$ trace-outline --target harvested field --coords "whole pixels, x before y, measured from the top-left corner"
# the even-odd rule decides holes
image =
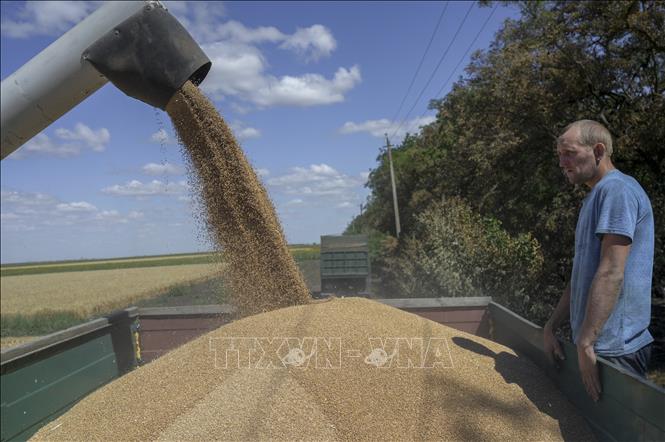
[[[12,345],[11,337],[29,335],[33,338],[64,329],[88,320],[92,317],[107,313],[113,310],[130,306],[149,307],[204,305],[216,304],[228,302],[227,291],[222,272],[216,273],[211,276],[198,279],[178,282],[166,288],[157,290],[154,294],[132,296],[129,291],[126,303],[120,302],[106,303],[94,296],[89,296],[89,278],[74,278],[75,272],[65,278],[71,283],[67,289],[77,293],[84,293],[89,302],[88,308],[80,309],[75,311],[68,309],[53,310],[32,308],[32,313],[2,313],[2,348],[7,348]],[[320,292],[319,261],[310,259],[296,261],[310,291]],[[45,303],[47,295],[37,296],[38,292],[31,295],[36,302]],[[175,268],[167,267],[164,271],[170,272]],[[49,276],[40,274],[40,279]],[[141,286],[140,281],[136,281],[137,286]],[[4,275],[1,280],[6,281]]]
[[[32,264],[9,266],[3,266],[0,273],[2,277],[51,273],[90,271],[153,267],[173,266],[199,264],[209,264],[219,262],[219,257],[214,254],[193,254],[189,255],[178,255],[154,257],[134,258],[108,260],[88,261],[81,261],[57,263]]]
[[[0,308],[3,314],[18,314],[29,315],[43,310],[62,311],[73,311],[83,314],[90,314],[98,311],[128,306],[134,301],[155,295],[175,284],[212,277],[219,273],[221,266],[217,264],[196,264],[190,265],[138,268],[57,273],[4,277],[0,278],[0,289],[2,293],[0,300]]]
[[[19,269],[38,268],[65,267],[87,265],[95,264],[97,265],[113,263],[130,262],[161,261],[167,261],[210,256],[213,254],[203,253],[193,253],[191,254],[179,254],[138,257],[116,258],[111,259],[89,260],[61,261],[37,263],[2,265],[3,269]]]
[[[114,440],[121,434],[123,440],[497,440],[594,440],[582,417],[535,365],[506,347],[369,300],[347,298],[282,309],[245,318],[222,327],[97,390],[37,433],[36,440]],[[421,339],[422,347],[398,347],[387,338]],[[231,342],[239,342],[229,358],[224,358]],[[262,337],[263,346],[242,345]],[[281,337],[297,337],[301,341],[280,341]]]

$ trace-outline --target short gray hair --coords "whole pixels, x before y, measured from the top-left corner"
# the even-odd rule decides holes
[[[612,137],[608,129],[602,124],[593,120],[579,120],[570,124],[564,129],[563,133],[567,132],[570,129],[575,128],[579,128],[580,135],[578,140],[580,144],[587,146],[592,147],[601,142],[605,146],[608,156],[611,156],[613,152]]]

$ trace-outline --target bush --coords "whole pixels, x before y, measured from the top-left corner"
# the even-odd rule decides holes
[[[432,204],[416,218],[413,233],[401,241],[393,256],[386,259],[387,268],[383,278],[401,297],[428,297],[489,296],[514,311],[528,317],[533,303],[537,301],[529,295],[535,287],[543,265],[543,256],[538,242],[529,233],[512,236],[503,229],[500,222],[493,218],[480,216],[458,198],[449,198]]]

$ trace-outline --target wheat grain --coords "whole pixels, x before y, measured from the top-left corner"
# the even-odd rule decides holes
[[[592,436],[583,418],[534,364],[497,343],[473,336],[376,302],[353,297],[288,308],[252,316],[224,326],[101,388],[36,434],[37,440],[185,440],[189,441],[236,440],[487,440],[496,441],[535,440],[593,440]],[[261,368],[259,362],[244,369],[234,365],[234,352],[223,369],[225,341],[241,338],[273,338],[272,351],[278,350],[274,340],[281,337],[312,338],[339,338],[340,359],[337,365],[336,350],[323,353],[333,362],[332,368],[323,369],[322,347],[301,366],[283,365],[270,353],[265,354],[279,368]],[[446,343],[438,346],[443,355],[430,360],[443,363],[421,368],[400,368],[399,353],[389,366],[381,368],[366,362],[377,344],[369,338],[415,338]],[[277,356],[290,352],[287,344]],[[357,350],[361,356],[349,355],[349,350]]]

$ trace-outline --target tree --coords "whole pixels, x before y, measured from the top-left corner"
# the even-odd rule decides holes
[[[604,122],[615,138],[614,161],[618,168],[635,177],[650,195],[656,221],[656,251],[654,271],[654,295],[665,296],[665,129],[665,3],[653,1],[611,2],[530,2],[518,2],[522,18],[507,21],[487,51],[477,52],[466,70],[466,76],[458,81],[447,96],[430,102],[437,111],[437,120],[417,134],[406,138],[394,151],[400,206],[406,209],[401,223],[404,233],[413,232],[416,216],[431,204],[443,197],[457,196],[481,216],[496,218],[511,235],[530,234],[539,242],[544,258],[544,266],[537,290],[541,297],[532,301],[551,307],[559,296],[570,271],[575,223],[583,188],[572,188],[560,173],[554,151],[554,142],[564,126],[575,120],[587,118]],[[366,216],[354,221],[356,228],[373,228],[389,234],[392,208],[384,158],[380,157],[380,166],[370,174],[369,186],[372,191]],[[530,319],[543,323],[543,317]]]

